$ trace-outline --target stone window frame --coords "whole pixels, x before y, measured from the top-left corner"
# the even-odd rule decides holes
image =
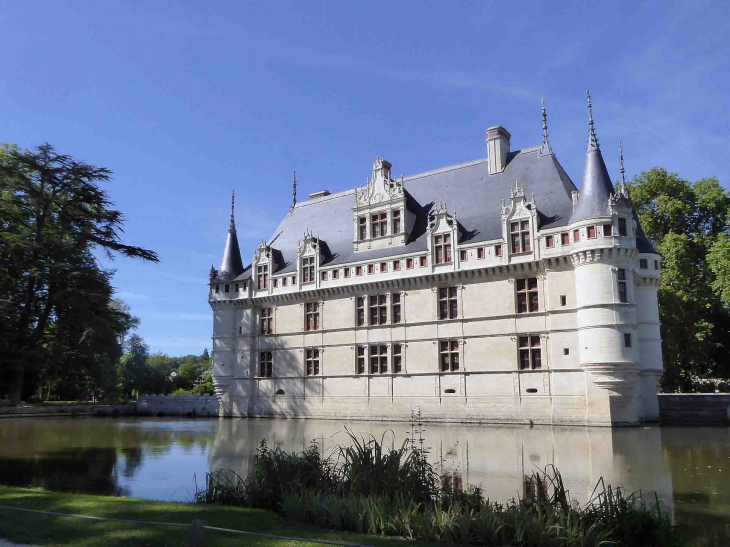
[[[572,235],[573,242],[576,243],[580,242],[580,230],[579,228],[573,230]]]
[[[322,330],[321,315],[322,302],[317,301],[312,302],[304,302],[304,319],[303,330],[306,332],[312,332]]]
[[[632,334],[630,333],[623,333],[624,345],[625,348],[632,348]]]
[[[359,295],[354,297],[355,313],[355,320],[354,322],[356,327],[363,327],[367,326],[367,310],[368,312],[367,295]]]
[[[616,268],[617,297],[620,303],[629,303],[628,286],[628,281],[627,270],[624,268]]]
[[[288,276],[284,276],[283,278],[282,276],[282,288],[288,286]]]
[[[362,276],[362,267],[363,266],[359,265],[355,267],[355,275],[358,276]]]
[[[644,258],[640,258],[639,261],[639,268],[642,269],[648,269],[648,259]]]
[[[343,273],[345,278],[350,278],[351,274],[351,268],[349,267],[345,267]]]
[[[603,237],[612,237],[613,235],[613,224],[611,223],[604,223],[602,226],[602,233]]]
[[[266,349],[258,352],[257,378],[269,378],[273,377],[273,351],[270,349]]]
[[[420,257],[419,258],[419,267],[427,267],[428,265],[428,257],[426,256],[422,256]]]
[[[221,285],[217,284],[215,286],[215,294],[220,294],[220,286]]]
[[[628,225],[627,218],[619,215],[618,220],[618,235],[621,237],[627,237],[628,235]]]
[[[595,225],[590,225],[586,227],[586,235],[587,239],[596,239],[597,237],[597,230]]]
[[[392,267],[393,271],[400,271],[401,269],[401,260],[399,259],[397,259],[392,261]]]
[[[545,238],[545,247],[548,248],[555,248],[554,235],[546,235]]]
[[[316,346],[310,346],[312,347],[307,347],[303,350],[304,362],[303,376],[308,377],[323,376],[322,361],[323,348]],[[311,362],[311,368],[309,367]]]
[[[272,278],[272,287],[274,288],[278,288],[278,278]]]
[[[390,315],[388,310],[390,303],[390,294],[386,292],[387,293],[381,293],[369,294],[367,297],[367,326],[381,326],[389,324]],[[373,315],[373,311],[375,311],[375,315]],[[373,321],[373,317],[375,317],[375,321]]]
[[[495,255],[497,257],[501,257],[503,256],[503,252],[502,245],[500,244],[496,244],[494,245]]]
[[[306,256],[301,258],[301,262],[302,284],[316,283],[315,258],[312,254],[312,256]]]
[[[540,333],[519,333],[516,337],[517,359],[517,367],[519,371],[528,370],[545,370],[543,357],[548,353],[543,351],[543,345],[542,341],[543,337]],[[527,352],[527,367],[523,367],[523,358],[524,352]],[[539,353],[538,361],[539,365],[535,367],[535,350]],[[537,344],[533,343],[536,339]],[[525,339],[526,343],[522,344]]]
[[[531,237],[531,229],[529,219],[515,219],[509,221],[510,247],[510,254],[520,254],[532,252]],[[513,239],[517,235],[517,240]],[[515,247],[515,242],[517,242],[517,247]]]
[[[368,226],[368,216],[359,216],[358,219],[358,241],[366,241],[369,239]]]
[[[406,258],[406,269],[414,269],[415,265],[415,263],[414,258],[410,257],[411,258]]]
[[[468,250],[464,249],[460,249],[459,252],[459,258],[460,262],[468,262]]]
[[[456,338],[441,338],[435,341],[438,355],[437,362],[438,373],[452,372],[461,372],[464,370],[462,366],[462,358],[463,340]],[[448,368],[444,370],[444,357],[446,357],[446,364]]]
[[[392,292],[390,298],[390,324],[396,325],[397,324],[401,324],[403,321],[403,303],[404,301],[403,294],[399,292]]]
[[[373,239],[388,236],[388,213],[383,211],[373,212],[369,214],[370,238]]]
[[[462,307],[459,296],[459,285],[440,285],[435,287],[436,301],[436,316],[438,321],[451,321],[460,319]],[[452,303],[456,304],[455,314],[452,317]],[[445,313],[446,317],[443,317],[442,310],[442,304],[446,305]],[[442,292],[442,291],[446,291],[445,297]],[[454,294],[451,294],[452,290]]]
[[[257,273],[257,290],[265,290],[268,288],[269,268],[268,264],[257,265],[256,275]],[[263,286],[261,285],[263,280]]]
[[[374,274],[374,263],[371,263],[367,264],[367,274],[370,275]]]
[[[328,272],[326,271],[321,271],[320,274],[320,281],[327,281],[328,279]]]
[[[259,309],[258,317],[259,315],[259,335],[264,336],[274,334],[274,307],[263,307]],[[268,310],[268,314],[265,314],[266,310]]]
[[[390,348],[390,343],[379,343],[368,343],[368,376],[389,374]],[[376,371],[373,370],[374,358],[376,361]],[[373,348],[376,348],[376,353],[373,352]]]
[[[560,235],[560,240],[561,246],[569,246],[570,244],[570,236],[569,232],[561,232]]]
[[[382,273],[387,273],[388,269],[388,265],[386,260],[385,262],[380,262],[379,267],[379,272]]]
[[[444,232],[433,235],[433,264],[438,265],[445,265],[453,263],[453,257],[454,243],[451,232]]]
[[[334,280],[338,280],[339,278],[339,269],[335,269],[333,270],[332,271],[332,279]]]
[[[406,349],[407,345],[405,341],[398,340],[391,342],[370,342],[362,344],[358,344],[354,346],[354,374],[359,377],[370,376],[380,376],[402,374],[406,373]],[[373,373],[373,358],[377,358],[377,371]],[[378,348],[377,355],[373,354],[372,348]],[[395,365],[396,359],[399,359],[398,371]],[[387,368],[385,371],[381,368],[384,363]],[[381,348],[385,348],[384,354]]]
[[[536,313],[540,312],[540,285],[538,276],[532,277],[517,278],[514,280],[515,292],[515,313],[522,314]],[[521,306],[520,295],[524,294],[525,298],[525,310],[521,311]],[[531,297],[534,294],[538,295],[535,309],[531,309],[533,301]],[[532,279],[535,283],[534,288],[531,288],[530,282]]]
[[[486,255],[486,248],[482,246],[477,248],[477,260],[481,260],[485,259]]]
[[[400,209],[391,209],[391,235],[396,235],[401,233],[402,222],[401,213]]]

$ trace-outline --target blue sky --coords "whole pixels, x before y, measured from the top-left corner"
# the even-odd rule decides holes
[[[659,164],[691,180],[716,175],[727,188],[730,177],[728,150],[730,119],[730,3],[724,2],[365,2],[185,2],[181,1],[105,2],[15,2],[4,5],[0,22],[0,50],[3,54],[0,88],[0,140],[31,148],[47,140],[61,152],[115,171],[108,192],[127,218],[124,242],[156,250],[163,260],[157,265],[120,258],[105,266],[116,268],[115,286],[142,322],[139,332],[154,350],[179,355],[211,348],[212,316],[207,301],[207,273],[211,263],[219,264],[227,230],[231,187],[236,189],[238,231],[245,263],[249,263],[256,243],[270,236],[291,203],[291,174],[296,169],[300,199],[317,190],[341,191],[364,183],[376,154],[392,161],[394,175],[407,175],[486,156],[484,129],[500,123],[512,133],[512,149],[538,145],[541,140],[540,98],[546,97],[551,145],[574,183],[580,184],[587,136],[585,89],[592,90],[597,131],[612,178],[618,178],[618,141],[623,139],[628,177]]]

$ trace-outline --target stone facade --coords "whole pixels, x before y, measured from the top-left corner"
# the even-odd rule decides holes
[[[509,153],[510,133],[498,126],[487,131],[488,147],[499,161],[482,160],[410,177],[390,178],[391,164],[378,158],[366,186],[338,194],[321,193],[293,207],[270,241],[259,246],[248,269],[235,264],[238,247],[233,216],[221,269],[211,268],[209,301],[214,313],[214,382],[222,416],[275,416],[375,420],[407,420],[418,407],[427,421],[618,425],[658,419],[657,387],[662,371],[657,295],[660,278],[659,256],[643,234],[623,181],[616,191],[610,181],[595,136],[591,114],[588,156],[580,194],[559,165],[548,143],[545,122],[542,147]],[[451,214],[442,199],[457,203]]]

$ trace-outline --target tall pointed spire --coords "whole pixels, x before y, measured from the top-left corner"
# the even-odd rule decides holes
[[[589,134],[585,166],[579,194],[578,202],[575,207],[570,220],[572,222],[608,216],[608,200],[615,191],[600,150],[595,130],[590,92],[588,94]]]
[[[591,100],[590,92],[588,89],[587,93],[587,97],[589,120],[589,135],[587,148],[590,152],[590,150],[600,150],[599,142],[596,135],[593,117],[592,103]]]
[[[547,123],[547,117],[544,98],[542,98],[542,123],[543,141],[542,145],[540,149],[540,155],[552,155],[553,152],[549,144],[548,136]]]
[[[292,207],[293,209],[296,205],[297,201],[297,188],[296,173],[294,170],[293,181],[293,199]]]
[[[623,150],[622,143],[620,140],[620,165],[621,181],[622,189],[624,192],[626,188],[625,173],[624,163]]]
[[[235,226],[235,189],[232,193],[231,204],[231,217],[227,237],[220,269],[217,277],[224,281],[233,279],[244,272]]]

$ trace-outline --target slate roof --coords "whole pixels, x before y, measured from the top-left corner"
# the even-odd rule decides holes
[[[589,148],[586,158],[579,199],[577,205],[570,218],[570,223],[606,216],[610,196],[616,192],[610,178],[599,147]]]

